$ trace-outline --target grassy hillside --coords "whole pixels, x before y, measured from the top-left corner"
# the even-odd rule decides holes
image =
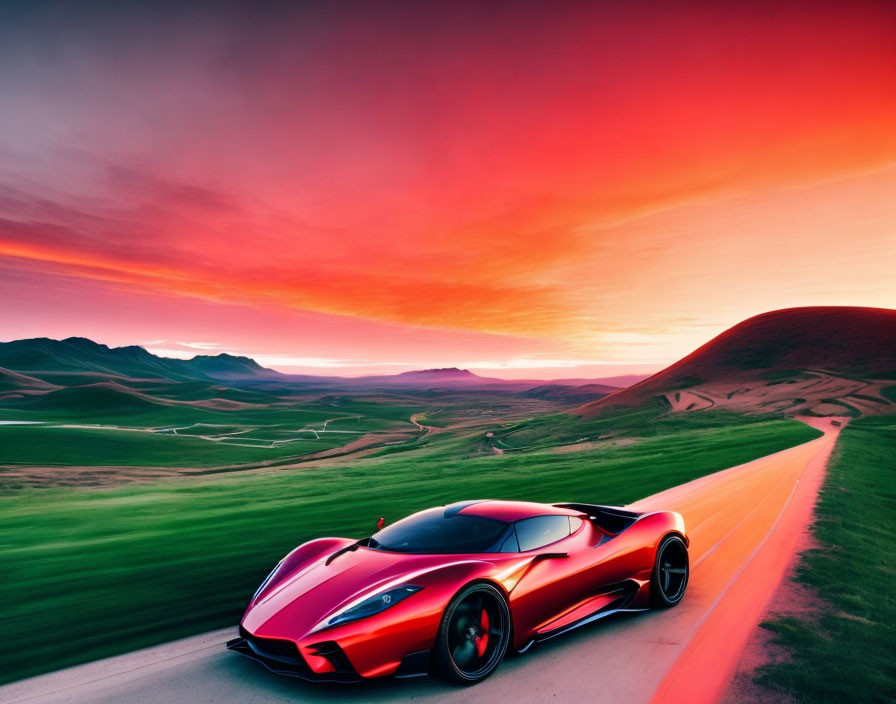
[[[384,515],[389,522],[420,508],[472,497],[625,503],[708,473],[812,439],[819,433],[796,421],[724,418],[691,414],[656,423],[631,445],[604,444],[561,453],[551,446],[479,456],[472,454],[470,434],[447,432],[428,436],[414,449],[316,469],[173,481],[100,491],[70,490],[24,491],[0,498],[0,615],[6,641],[16,646],[0,650],[0,680],[7,681],[235,623],[248,597],[274,563],[294,545],[321,535],[369,535],[377,516]]]
[[[365,399],[339,398],[324,403],[314,399],[297,399],[287,402],[268,395],[268,405],[228,404],[229,399],[222,400],[223,408],[200,407],[188,404],[171,405],[153,400],[164,397],[124,393],[117,389],[93,386],[64,388],[33,400],[18,401],[14,410],[0,404],[0,422],[0,434],[0,465],[73,466],[116,466],[203,467],[264,462],[301,456],[342,446],[370,433],[405,432],[410,440],[417,435],[409,416],[426,408],[414,399],[391,399],[387,404]],[[0,475],[0,492],[18,488]],[[209,392],[183,383],[185,395]],[[236,394],[246,393],[236,390],[224,390]]]
[[[743,416],[727,411],[709,410],[694,414],[669,413],[659,399],[653,399],[637,407],[621,407],[606,412],[596,419],[567,414],[545,415],[505,425],[494,433],[493,445],[506,451],[545,448],[624,437],[646,438],[681,429],[716,429],[729,428],[751,422],[763,422],[768,416]]]
[[[796,578],[815,589],[826,605],[820,614],[809,620],[786,618],[763,624],[775,632],[777,641],[785,646],[791,658],[786,662],[768,666],[759,671],[759,682],[804,702],[892,702],[896,691],[896,670],[892,651],[896,635],[896,597],[893,587],[896,559],[893,540],[896,533],[896,415],[852,420],[841,435],[838,448],[822,490],[813,532],[819,547],[803,554]]]

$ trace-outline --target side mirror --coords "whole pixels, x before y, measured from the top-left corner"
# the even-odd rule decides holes
[[[385,522],[383,517],[379,517],[376,523],[376,527],[377,531],[381,530],[385,527]]]

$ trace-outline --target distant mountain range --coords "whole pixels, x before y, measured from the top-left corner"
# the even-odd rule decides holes
[[[40,338],[0,343],[0,427],[4,434],[0,461],[75,464],[82,458],[90,467],[107,455],[123,465],[156,466],[220,463],[230,467],[245,461],[292,462],[297,458],[322,459],[382,448],[389,453],[432,434],[484,423],[492,427],[463,452],[493,454],[535,443],[585,445],[608,437],[607,428],[626,426],[634,433],[650,432],[651,421],[683,413],[706,414],[693,420],[713,424],[716,412],[786,416],[865,416],[896,413],[896,311],[865,308],[805,308],[770,312],[741,322],[661,372],[626,388],[599,380],[571,379],[551,381],[495,379],[455,367],[416,370],[398,374],[350,378],[284,374],[263,367],[249,357],[202,354],[186,360],[158,357],[140,346],[110,347],[78,336],[60,340]],[[95,482],[92,469],[76,481]],[[151,430],[152,434],[131,434],[127,429]],[[67,481],[64,470],[53,481]]]
[[[439,368],[409,371],[391,375],[379,375],[356,377],[345,379],[346,382],[366,386],[392,385],[399,386],[478,386],[515,384],[515,381],[480,376],[468,370],[453,368]],[[532,383],[522,382],[529,387]]]
[[[240,377],[279,377],[278,372],[260,366],[251,358],[226,354],[213,355],[199,355],[187,360],[158,357],[139,346],[110,347],[79,336],[62,339],[36,338],[0,343],[0,367],[22,373],[60,372],[79,373],[89,372],[135,378],[163,378],[173,380],[215,379],[219,380]]]
[[[737,411],[776,411],[791,414],[806,413],[818,415],[859,415],[894,412],[896,369],[896,310],[853,307],[808,307],[774,311],[753,317],[729,329],[668,368],[628,388],[582,406],[576,411],[588,418],[612,407],[640,405],[651,399],[662,399],[672,411],[687,411],[721,408]]]
[[[391,377],[393,381],[399,382],[408,381],[412,383],[438,381],[445,381],[453,383],[457,383],[478,382],[484,378],[473,373],[468,370],[452,367],[450,368],[439,368],[404,372]]]
[[[481,376],[467,370],[456,368],[442,368],[410,371],[392,375],[379,375],[349,378],[332,376],[294,375],[281,373],[261,366],[251,358],[223,353],[216,355],[199,355],[187,360],[159,357],[138,346],[112,347],[81,337],[71,337],[62,340],[35,338],[0,343],[0,387],[14,385],[14,377],[36,377],[38,381],[69,384],[77,381],[76,375],[107,375],[132,379],[164,379],[174,381],[209,380],[218,382],[259,381],[362,388],[415,387],[483,389],[498,388],[506,392],[522,392],[534,387],[559,388],[594,384],[592,379],[570,379],[547,382],[543,380],[510,380]],[[604,383],[599,385],[600,393],[608,393],[644,377],[613,377],[622,383],[614,386]],[[36,388],[36,384],[29,382],[29,388]]]
[[[103,403],[114,406],[112,396],[128,394],[127,402],[154,403],[161,392],[151,382],[201,382],[203,393],[220,405],[261,401],[250,394],[273,394],[285,398],[300,388],[302,393],[341,394],[352,392],[414,394],[435,390],[440,393],[491,392],[550,402],[584,417],[598,416],[606,409],[655,403],[668,412],[695,411],[712,408],[751,413],[762,412],[826,415],[864,415],[896,411],[896,310],[841,307],[784,309],[760,315],[734,326],[670,367],[648,378],[625,377],[608,380],[569,379],[552,381],[496,379],[454,367],[411,371],[398,374],[350,378],[283,374],[261,366],[251,358],[227,354],[201,355],[185,360],[159,357],[138,346],[110,347],[78,336],[60,340],[37,338],[0,343],[0,398],[25,402],[65,404],[69,397],[61,390],[75,388],[80,396],[104,394]]]

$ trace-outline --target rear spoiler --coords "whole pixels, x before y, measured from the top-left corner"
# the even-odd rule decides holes
[[[591,521],[596,523],[601,527],[611,533],[618,534],[630,527],[644,514],[616,507],[581,503],[558,503],[553,506],[578,511],[587,515]]]

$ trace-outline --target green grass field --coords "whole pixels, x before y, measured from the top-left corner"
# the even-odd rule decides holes
[[[126,413],[107,408],[43,409],[39,411],[0,411],[0,420],[25,421],[39,424],[0,424],[0,463],[34,465],[203,467],[265,461],[299,456],[341,446],[367,433],[404,430],[412,434],[415,430],[408,418],[423,408],[399,403],[378,404],[363,400],[341,399],[338,405],[311,403],[263,406],[228,410],[156,405]]]
[[[763,624],[776,634],[776,641],[786,647],[790,660],[761,668],[757,681],[803,702],[892,702],[896,696],[896,666],[892,650],[896,637],[896,593],[893,588],[896,563],[893,547],[896,530],[896,415],[855,419],[844,429],[820,497],[814,529],[818,547],[803,554],[797,573],[797,580],[815,589],[826,605],[818,615],[808,620],[788,617]]]
[[[303,434],[297,441],[278,445],[262,444],[252,447],[237,443],[238,439],[213,441],[194,437],[137,430],[80,428],[76,429],[33,426],[0,426],[0,443],[3,447],[3,463],[67,465],[165,466],[215,466],[295,456],[339,446],[347,441],[343,435],[328,434],[317,440],[313,434]]]
[[[527,450],[553,447],[616,437],[631,437],[646,438],[680,429],[694,430],[699,429],[721,428],[763,421],[763,416],[744,416],[725,411],[711,410],[693,414],[668,414],[665,402],[655,399],[639,406],[616,410],[612,413],[605,413],[598,418],[586,419],[564,413],[540,416],[506,425],[494,433],[496,446],[506,450]]]
[[[559,453],[550,447],[493,454],[475,454],[482,432],[432,434],[405,450],[316,468],[174,480],[102,490],[30,489],[0,498],[0,618],[9,647],[0,649],[0,680],[7,681],[236,623],[250,594],[277,560],[296,544],[323,535],[363,536],[369,534],[378,515],[393,521],[417,509],[466,498],[493,497],[550,501],[573,500],[606,503],[625,503],[697,477],[815,438],[818,432],[796,421],[692,413],[657,421],[629,446],[606,444],[588,450]],[[552,428],[559,433],[583,431],[582,422],[555,417]],[[601,431],[612,431],[612,421],[601,421]]]

